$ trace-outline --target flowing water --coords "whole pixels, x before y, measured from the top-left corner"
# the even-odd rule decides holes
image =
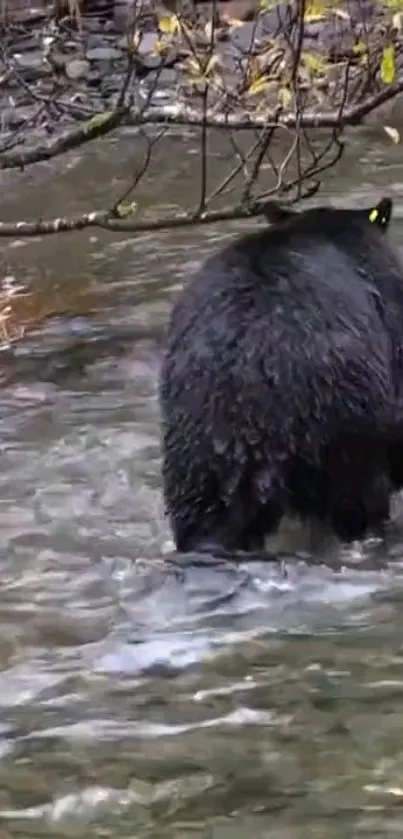
[[[170,538],[161,501],[157,382],[162,333],[175,294],[197,264],[225,238],[249,227],[238,223],[129,237],[93,230],[42,239],[3,242],[1,274],[31,291],[31,296],[15,299],[16,321],[31,321],[24,339],[0,355],[2,379],[0,429],[0,837],[107,837],[235,839],[247,836],[286,839],[401,836],[403,828],[403,534],[401,502],[397,501],[395,526],[387,548],[370,544],[354,551],[339,569],[294,559],[286,567],[255,565],[241,569],[190,570],[180,576],[163,564]],[[80,213],[104,205],[132,173],[137,137],[131,131],[54,165],[4,177],[2,185],[2,220]],[[403,247],[403,167],[400,148],[373,136],[352,135],[345,162],[327,181],[320,198],[358,206],[391,192],[397,204],[391,236]],[[154,213],[191,202],[195,193],[194,148],[173,136],[157,154],[154,174],[143,182],[136,199]]]

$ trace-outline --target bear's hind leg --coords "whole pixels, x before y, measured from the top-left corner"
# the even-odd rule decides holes
[[[343,541],[349,542],[363,538],[370,532],[381,535],[389,518],[392,489],[389,472],[386,448],[383,443],[358,437],[342,440],[340,446],[334,447],[330,460],[330,483],[329,516],[336,535]]]
[[[207,553],[217,556],[233,557],[237,553],[261,553],[264,549],[266,537],[277,529],[284,511],[276,505],[260,508],[249,522],[245,523],[238,503],[220,510],[219,514],[206,513],[200,527],[183,537],[173,525],[175,541],[178,551],[187,552],[191,551]]]
[[[218,486],[211,485],[209,495],[204,499],[199,495],[196,512],[194,505],[186,511],[187,499],[183,499],[183,505],[179,515],[170,515],[175,544],[179,552],[201,552],[219,556],[230,557],[238,553],[263,552],[266,537],[278,528],[283,514],[283,508],[280,497],[263,504],[256,498],[253,485],[245,479],[224,501],[221,497]]]
[[[280,498],[277,498],[263,505],[257,504],[255,509],[255,513],[248,525],[243,530],[240,540],[240,550],[250,553],[262,553],[264,550],[266,538],[270,536],[277,531],[279,527],[284,514],[284,507]]]
[[[390,446],[388,454],[389,459],[391,480],[394,491],[400,491],[403,487],[403,443],[398,442]]]

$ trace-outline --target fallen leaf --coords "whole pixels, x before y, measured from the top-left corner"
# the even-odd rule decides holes
[[[287,87],[283,87],[279,89],[278,98],[283,108],[288,108],[292,100],[292,94],[289,88]]]
[[[383,128],[386,133],[392,140],[397,145],[400,141],[400,136],[399,131],[395,128],[390,126],[384,125]]]
[[[304,17],[304,22],[313,22],[321,20],[325,17],[326,13],[324,2],[320,0],[313,0],[313,2],[308,2],[305,8]]]
[[[179,19],[176,15],[172,15],[167,17],[161,18],[158,23],[158,28],[162,33],[172,35],[176,35],[180,30],[180,23]]]
[[[360,41],[358,41],[352,48],[353,53],[357,55],[362,55],[367,52],[367,46],[364,42]]]
[[[86,131],[91,131],[95,129],[95,128],[99,128],[103,125],[109,121],[112,115],[112,111],[106,111],[106,112],[94,114],[88,121],[84,127]]]
[[[169,47],[168,43],[166,41],[158,40],[157,40],[154,45],[153,51],[158,55],[162,55],[166,53]]]
[[[248,96],[249,95],[256,95],[262,92],[268,88],[270,83],[269,79],[266,75],[262,75],[253,80],[246,92]]]
[[[310,70],[314,73],[322,73],[325,71],[326,65],[324,60],[322,56],[309,52],[303,52],[302,55],[303,62],[306,68]]]
[[[245,25],[243,21],[235,18],[228,17],[227,15],[223,15],[222,19],[230,28],[231,29],[235,29],[241,27]]]
[[[348,21],[351,19],[349,14],[343,9],[336,7],[337,8],[332,8],[332,14],[337,17],[344,20]]]
[[[393,83],[396,74],[395,57],[395,51],[393,45],[389,45],[384,48],[382,53],[381,66],[380,71],[381,79],[384,84],[389,84]]]
[[[403,25],[403,17],[402,12],[398,12],[393,15],[392,21],[392,25],[395,30],[399,33],[403,32],[402,31]]]
[[[214,54],[210,56],[210,57],[204,67],[202,62],[202,64],[201,69],[203,73],[204,77],[210,75],[215,66],[220,63],[220,60],[218,54]]]

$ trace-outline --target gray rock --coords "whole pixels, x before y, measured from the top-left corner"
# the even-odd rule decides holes
[[[19,72],[26,82],[31,83],[35,83],[44,78],[48,77],[51,72],[50,64],[45,60],[42,52],[38,50],[24,54],[14,53],[13,58],[15,68]]]
[[[93,33],[102,33],[103,29],[103,25],[99,18],[95,17],[94,18],[90,17],[84,16],[83,21],[83,26],[86,32]]]
[[[105,33],[110,33],[110,35],[116,35],[118,30],[117,29],[113,21],[107,20],[104,23],[104,29]]]
[[[113,61],[122,57],[121,51],[113,47],[107,46],[101,46],[86,50],[86,57],[88,61]]]
[[[237,28],[232,32],[230,40],[232,46],[239,52],[245,54],[249,54],[250,50],[256,46],[263,35],[262,26],[260,20],[257,25],[255,22],[248,22]]]
[[[13,57],[16,64],[18,68],[23,69],[36,69],[43,68],[44,64],[44,59],[42,51],[38,50],[33,50],[26,53],[15,53]]]
[[[174,65],[177,59],[177,50],[169,45],[167,52],[162,55],[155,49],[156,45],[162,40],[160,35],[156,31],[151,32],[144,32],[138,47],[138,53],[141,64],[149,71],[158,70],[161,66],[170,67]]]
[[[145,32],[142,37],[138,49],[138,53],[142,58],[146,56],[149,57],[154,56],[158,58],[158,54],[155,50],[156,44],[160,41],[160,37],[158,33],[154,31],[155,32]]]
[[[119,33],[123,32],[127,32],[128,24],[130,20],[130,9],[129,5],[126,0],[122,2],[116,0],[113,7],[114,19],[114,24],[116,29]]]
[[[11,107],[5,108],[2,112],[0,126],[1,131],[8,129],[18,129],[28,120],[33,118],[37,110],[37,105],[30,105],[32,106],[17,107],[15,108]]]
[[[93,50],[95,49],[109,47],[110,45],[105,38],[101,31],[97,33],[92,33],[88,35],[87,44],[87,51]]]
[[[68,78],[73,79],[87,78],[90,69],[90,65],[88,60],[83,59],[72,59],[66,63],[65,71]]]
[[[35,50],[38,44],[38,40],[36,36],[32,34],[32,36],[28,35],[28,36],[18,39],[18,52],[25,52],[31,50]]]

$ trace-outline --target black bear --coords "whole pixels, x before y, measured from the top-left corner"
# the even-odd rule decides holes
[[[362,538],[369,530],[379,530],[388,517],[392,489],[403,485],[403,411],[399,409],[403,379],[403,271],[386,234],[393,204],[385,198],[375,208],[356,210],[317,207],[298,213],[270,203],[262,210],[272,224],[235,240],[208,259],[180,295],[171,314],[160,384],[164,498],[177,550],[228,553],[263,550],[265,538],[277,528],[285,511],[306,518],[327,521],[342,541]]]

